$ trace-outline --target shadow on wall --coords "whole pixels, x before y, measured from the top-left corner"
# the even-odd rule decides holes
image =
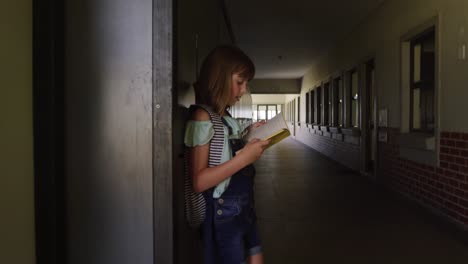
[[[202,258],[201,254],[202,248],[199,231],[189,227],[185,219],[184,208],[184,141],[185,124],[189,117],[188,108],[180,104],[174,109],[173,140],[173,153],[174,157],[173,161],[173,179],[174,197],[175,233],[174,235],[176,248],[175,257],[175,263],[192,263],[196,264],[201,263]],[[191,85],[187,85],[188,88],[192,87]],[[194,103],[192,100],[189,105]]]

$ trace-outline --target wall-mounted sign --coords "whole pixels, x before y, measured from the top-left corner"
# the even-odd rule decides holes
[[[379,116],[378,125],[381,127],[387,127],[388,125],[387,120],[388,116],[388,112],[386,108],[385,109],[381,109],[379,110],[379,114],[378,118]]]
[[[386,143],[388,139],[387,135],[387,131],[379,131],[378,134],[378,138],[379,142],[384,142]]]

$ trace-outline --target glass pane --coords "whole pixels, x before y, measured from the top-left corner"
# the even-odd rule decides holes
[[[314,91],[311,92],[310,108],[311,112],[310,110],[311,115],[310,117],[311,123],[315,123],[315,116],[314,118],[315,112],[315,104]]]
[[[351,125],[355,127],[359,127],[359,107],[358,80],[358,76],[357,72],[353,72],[351,77],[352,81],[351,93],[352,99]]]
[[[343,90],[342,81],[343,80],[339,79],[338,84],[338,124],[341,126],[343,126]]]
[[[323,104],[324,118],[323,123],[324,125],[328,125],[330,120],[329,119],[329,86],[327,82],[324,86],[323,94],[324,92]]]
[[[267,119],[270,119],[274,117],[275,115],[276,117],[276,105],[268,105],[267,108]]]
[[[355,101],[354,99],[352,102],[352,126],[354,127],[358,127],[358,121],[357,123],[358,118],[357,103],[356,99]]]
[[[316,105],[317,112],[316,117],[317,115],[317,120],[315,120],[317,124],[322,124],[321,120],[322,104],[321,91],[321,87],[318,87],[317,90],[317,95],[316,93],[317,101],[317,107]]]
[[[258,108],[258,120],[266,120],[266,112],[267,108],[266,105],[259,105]]]
[[[420,89],[413,89],[413,129],[419,129],[421,128],[421,124],[420,99]]]
[[[369,93],[370,103],[369,107],[370,111],[371,121],[372,123],[374,119],[374,97],[373,93],[374,89],[374,77],[375,71],[373,68],[370,73],[370,82]]]
[[[333,121],[333,115],[332,102],[333,94],[331,86],[329,89],[328,104],[328,124],[331,125],[332,125]]]
[[[339,115],[338,116],[338,122],[339,126],[342,126],[343,122],[342,117],[342,103],[339,103],[338,106]]]
[[[414,69],[414,73],[413,79],[414,77],[414,82],[416,82],[420,81],[421,65],[420,66],[421,58],[421,46],[422,45],[418,44],[414,46],[413,51],[414,52],[413,56],[414,61],[413,61]]]
[[[358,76],[357,72],[353,72],[351,78],[352,76],[352,95],[353,99],[357,99],[358,97]]]

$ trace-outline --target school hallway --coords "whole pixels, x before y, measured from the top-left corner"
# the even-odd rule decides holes
[[[466,263],[468,256],[468,245],[457,237],[457,232],[442,224],[426,211],[386,190],[354,171],[350,170],[292,138],[289,138],[265,151],[262,157],[256,164],[257,173],[255,186],[257,211],[266,264],[283,263],[321,263],[360,263],[379,264],[396,263],[400,264],[411,263]]]

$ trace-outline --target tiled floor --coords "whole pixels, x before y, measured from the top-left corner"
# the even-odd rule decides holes
[[[445,227],[439,224],[423,210],[381,189],[365,178],[329,159],[293,139],[289,138],[267,150],[256,164],[257,171],[256,184],[256,204],[263,244],[266,264],[283,263],[324,263],[398,264],[440,263],[447,264],[468,264],[468,246]]]

